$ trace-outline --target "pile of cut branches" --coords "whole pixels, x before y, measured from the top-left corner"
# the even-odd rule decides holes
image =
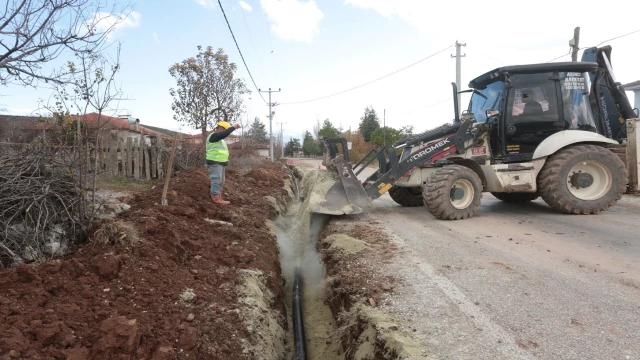
[[[59,163],[56,159],[58,155],[49,146],[31,146],[11,147],[0,147],[0,267],[27,262],[41,261],[57,256],[64,255],[73,239],[77,239],[85,233],[89,222],[89,204],[72,177],[73,168]]]

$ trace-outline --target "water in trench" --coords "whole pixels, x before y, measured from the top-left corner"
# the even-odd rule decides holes
[[[320,231],[329,219],[329,215],[310,213],[308,209],[309,195],[302,202],[296,178],[296,202],[289,205],[287,213],[276,221],[278,231],[277,236],[281,259],[282,271],[286,281],[286,298],[288,323],[293,324],[291,313],[292,309],[292,293],[295,269],[299,267],[302,271],[303,291],[303,316],[306,345],[307,359],[325,359],[329,360],[344,359],[344,355],[339,340],[336,335],[336,324],[330,309],[324,302],[323,285],[325,274],[324,266],[316,250],[316,245]],[[294,358],[293,335],[292,330],[293,326],[289,326],[288,343],[289,354],[288,358]],[[303,183],[303,187],[310,188],[315,184]],[[314,181],[313,178],[306,181]]]

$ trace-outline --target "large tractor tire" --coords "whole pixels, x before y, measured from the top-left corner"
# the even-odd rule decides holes
[[[424,204],[422,194],[422,187],[408,187],[392,186],[389,190],[389,194],[392,199],[397,203],[402,206],[407,207],[413,207],[420,206]]]
[[[548,158],[540,172],[537,180],[539,193],[543,199],[549,206],[558,211],[571,214],[596,214],[614,205],[622,196],[625,191],[628,180],[625,165],[616,154],[605,148],[594,145],[578,145],[564,148]]]
[[[472,170],[466,167],[459,165],[451,165],[440,168],[428,178],[423,190],[423,197],[424,203],[427,208],[436,218],[446,220],[456,220],[465,219],[473,216],[481,201],[483,187],[482,182],[478,175]]]
[[[524,203],[532,201],[538,198],[540,196],[536,193],[508,193],[490,192],[493,196],[502,201],[509,203]]]

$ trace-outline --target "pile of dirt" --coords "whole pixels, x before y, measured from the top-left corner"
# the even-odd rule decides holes
[[[268,305],[279,312],[278,325],[286,328],[278,248],[275,237],[267,227],[266,220],[274,218],[277,212],[270,197],[280,206],[289,200],[290,193],[284,187],[289,175],[283,166],[264,161],[243,176],[227,169],[224,196],[232,205],[223,206],[212,203],[209,197],[209,180],[205,169],[184,171],[170,181],[167,206],[160,206],[162,185],[124,200],[132,207],[114,219],[106,219],[93,230],[98,231],[108,223],[110,232],[102,231],[100,243],[93,241],[84,245],[73,255],[37,266],[26,265],[0,272],[0,359],[236,359],[261,357],[252,352],[255,335],[243,320],[243,304],[237,300],[243,296],[243,270],[259,271],[270,294]],[[129,223],[136,231],[118,232],[119,226],[126,228]]]

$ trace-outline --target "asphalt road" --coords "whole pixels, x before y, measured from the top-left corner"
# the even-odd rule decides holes
[[[567,215],[554,212],[540,199],[528,204],[509,204],[501,202],[489,194],[483,194],[482,204],[473,218],[459,221],[436,220],[424,207],[406,208],[397,205],[387,194],[374,201],[372,209],[363,215],[353,216],[354,221],[377,219],[392,237],[403,245],[395,263],[388,265],[380,264],[379,271],[396,276],[395,293],[384,307],[402,321],[404,326],[416,336],[433,357],[446,359],[640,359],[640,197],[625,196],[615,207],[598,215]]]
[[[476,217],[460,221],[444,221],[435,219],[424,207],[404,208],[397,205],[387,196],[379,198],[366,216],[381,221],[388,232],[404,245],[397,262],[383,269],[387,273],[394,274],[407,285],[399,285],[388,309],[404,320],[405,326],[415,331],[432,356],[443,359],[640,359],[640,198],[625,197],[613,210],[595,216],[576,216],[557,214],[540,200],[527,204],[506,204],[485,193]]]

